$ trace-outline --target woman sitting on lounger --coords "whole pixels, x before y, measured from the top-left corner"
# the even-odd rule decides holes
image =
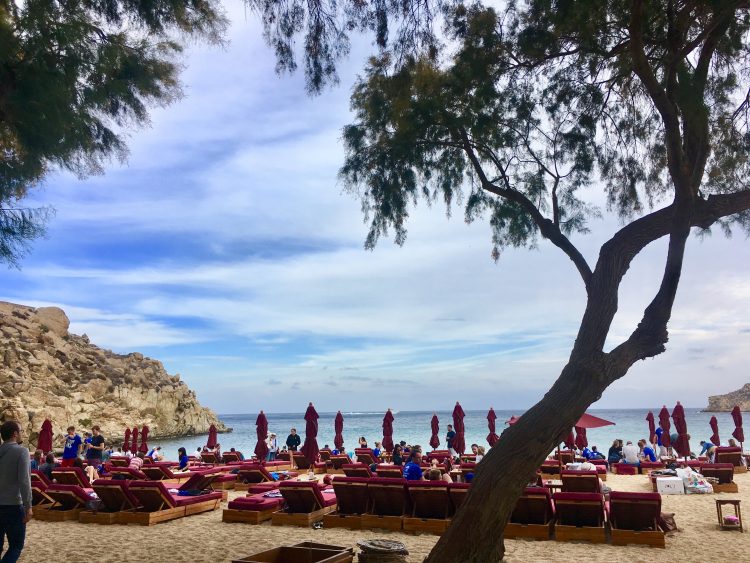
[[[179,465],[178,470],[183,471],[187,471],[188,467],[189,460],[187,455],[186,450],[183,446],[178,449],[178,457]]]
[[[392,456],[392,463],[397,466],[403,465],[404,460],[402,456],[403,450],[401,445],[395,445]]]

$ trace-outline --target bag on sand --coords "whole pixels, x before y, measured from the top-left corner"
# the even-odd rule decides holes
[[[675,513],[667,513],[661,512],[658,521],[659,528],[666,533],[680,531],[678,528],[674,517]]]

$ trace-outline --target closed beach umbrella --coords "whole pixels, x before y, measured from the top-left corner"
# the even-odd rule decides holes
[[[344,444],[343,432],[344,420],[341,411],[338,411],[334,422],[335,435],[334,440],[334,445],[339,451]]]
[[[383,435],[382,445],[384,450],[388,452],[392,452],[394,448],[393,439],[392,440],[393,432],[393,427],[394,417],[390,408],[389,408],[386,413],[384,417],[382,425]]]
[[[125,452],[129,451],[130,447],[131,437],[131,430],[130,428],[126,428],[124,436],[124,440],[122,449],[124,453]]]
[[[649,431],[649,442],[653,444],[657,442],[655,431],[656,429],[655,424],[655,420],[653,412],[649,411],[646,417],[648,423]]]
[[[660,411],[659,416],[660,427],[661,427],[663,431],[662,438],[662,445],[665,447],[671,447],[670,428],[671,430],[670,417],[669,412],[665,404]]]
[[[457,402],[452,413],[454,430],[456,434],[452,441],[452,447],[455,452],[460,455],[464,453],[465,449],[465,436],[464,438],[465,431],[464,420],[465,414],[458,401]]]
[[[732,435],[739,443],[744,443],[744,435],[742,415],[740,409],[737,404],[733,409],[731,413],[735,426],[736,427],[732,434]]]
[[[52,450],[53,431],[51,422],[49,419],[45,419],[41,427],[39,435],[37,444],[37,448],[41,450],[46,454]]]
[[[148,437],[149,433],[149,427],[144,425],[141,429],[141,441],[139,451],[145,454],[149,451],[149,448],[147,442]]]
[[[720,441],[717,418],[714,416],[712,416],[709,422],[711,428],[713,433],[710,439],[711,443],[716,446],[720,446]]]
[[[575,446],[580,450],[582,450],[589,445],[588,444],[586,433],[586,429],[577,425],[575,428],[576,435],[575,440]]]
[[[256,430],[257,442],[254,451],[259,461],[263,462],[266,458],[268,453],[268,447],[266,441],[268,434],[268,424],[267,419],[262,409],[256,419]]]
[[[305,441],[301,449],[301,450],[305,457],[311,464],[316,462],[319,454],[319,448],[317,443],[318,423],[318,419],[319,417],[311,401],[310,402],[305,414],[304,418],[306,422],[306,432]]]
[[[571,430],[567,436],[564,441],[565,446],[569,449],[571,449],[575,448],[576,443],[575,442],[575,436],[573,431]]]
[[[496,433],[496,421],[497,417],[495,413],[493,408],[490,409],[487,415],[489,433],[487,439],[488,444],[492,447],[499,441],[499,437]]]
[[[434,412],[431,422],[431,436],[429,444],[433,449],[437,449],[440,444],[439,435],[438,437],[439,429],[439,420],[436,414]]]
[[[131,436],[131,445],[130,450],[132,454],[136,454],[138,450],[138,429],[139,428],[135,427],[132,429]]]
[[[686,457],[690,455],[690,450],[689,439],[687,433],[687,426],[683,407],[678,400],[678,402],[672,412],[672,419],[674,423],[676,431],[678,435],[677,443],[673,445],[679,455]]]
[[[218,433],[215,425],[211,424],[209,428],[208,438],[207,441],[206,446],[210,449],[215,447],[218,441],[217,436]]]

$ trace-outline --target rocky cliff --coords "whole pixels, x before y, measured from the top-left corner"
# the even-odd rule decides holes
[[[159,361],[147,358],[139,353],[120,355],[91,344],[86,335],[78,336],[68,332],[69,320],[61,309],[53,307],[35,308],[0,302],[0,411],[2,419],[17,419],[24,427],[26,440],[34,445],[43,420],[48,417],[53,423],[55,446],[60,446],[66,426],[74,425],[83,431],[98,423],[108,441],[121,442],[125,427],[148,425],[151,438],[205,433],[213,422],[221,432],[227,430],[212,411],[200,405],[195,395],[178,375],[170,376]]]
[[[744,385],[741,389],[729,393],[724,395],[710,396],[708,400],[709,404],[705,411],[712,412],[728,412],[732,410],[735,405],[739,405],[741,411],[750,411],[750,383]]]

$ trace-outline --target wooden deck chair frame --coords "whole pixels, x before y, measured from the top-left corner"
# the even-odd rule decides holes
[[[337,500],[337,510],[325,516],[323,520],[324,527],[329,528],[344,528],[358,530],[362,528],[362,516],[367,513],[370,507],[370,501],[367,489],[368,483],[363,480],[354,480],[334,479],[333,486]],[[363,508],[359,512],[357,508]]]
[[[665,548],[665,533],[659,528],[658,519],[658,512],[648,529],[637,530],[622,528],[618,527],[618,516],[619,509],[614,507],[621,506],[625,506],[631,508],[646,506],[659,506],[661,501],[655,500],[616,498],[610,500],[610,512],[609,519],[612,543],[614,545],[624,545],[631,544],[648,545],[654,547]]]
[[[403,531],[414,533],[420,532],[440,535],[446,530],[450,522],[449,518],[451,502],[446,482],[436,481],[428,484],[417,486],[407,486],[407,493],[410,497],[411,509],[410,515],[403,517]],[[426,483],[421,481],[417,483]]]
[[[319,501],[313,489],[318,483],[311,482],[309,487],[302,488],[292,487],[280,487],[280,491],[286,502],[287,506],[281,511],[273,513],[271,518],[271,522],[273,526],[289,525],[303,527],[309,527],[314,523],[322,520],[326,515],[336,511],[338,505],[323,506]],[[302,505],[306,505],[306,510],[292,511],[291,504],[298,508]]]
[[[556,514],[555,515],[554,533],[556,541],[588,541],[592,543],[606,543],[606,521],[604,513],[603,501],[565,500],[558,500],[555,497],[554,501]],[[602,515],[597,517],[601,525],[595,526],[590,526],[563,524],[561,522],[565,513],[564,507],[574,505],[580,507],[590,507],[598,512],[601,509]]]

